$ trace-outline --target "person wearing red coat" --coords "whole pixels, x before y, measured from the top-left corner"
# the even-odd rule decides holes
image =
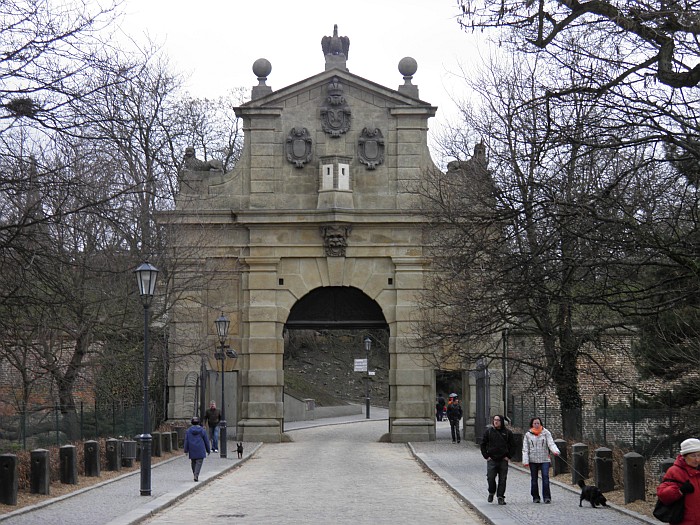
[[[669,505],[685,495],[685,508],[684,519],[677,525],[700,525],[700,469],[700,439],[691,438],[684,440],[681,444],[681,450],[673,465],[665,473],[661,483],[657,488],[657,496],[662,503]]]

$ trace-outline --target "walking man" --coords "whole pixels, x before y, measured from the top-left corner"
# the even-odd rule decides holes
[[[509,467],[509,461],[516,452],[515,440],[512,432],[505,427],[506,422],[503,415],[495,415],[492,420],[492,425],[488,426],[483,436],[480,449],[483,456],[487,461],[488,502],[492,502],[496,494],[499,505],[506,505],[505,496],[507,476]],[[498,484],[495,483],[498,476]]]
[[[209,409],[206,410],[205,415],[205,419],[208,428],[209,438],[211,442],[211,448],[213,452],[218,452],[218,448],[219,432],[220,432],[219,425],[221,418],[221,413],[216,407],[216,403],[212,399]]]
[[[460,443],[461,439],[459,424],[463,414],[462,406],[456,393],[453,393],[449,395],[450,400],[446,412],[447,417],[450,423],[452,440],[453,443]]]

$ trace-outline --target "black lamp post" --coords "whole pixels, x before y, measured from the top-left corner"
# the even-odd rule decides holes
[[[222,375],[221,384],[221,411],[219,449],[221,458],[227,458],[227,425],[225,415],[225,377],[224,362],[227,357],[236,358],[237,356],[236,352],[225,345],[226,340],[230,324],[230,320],[226,318],[222,312],[220,316],[215,322],[220,344],[220,352],[215,352],[215,358],[221,361],[221,371]]]
[[[151,496],[151,451],[152,437],[150,431],[149,406],[149,346],[148,342],[149,326],[149,308],[155,292],[157,277],[159,270],[145,261],[135,270],[141,299],[144,309],[144,364],[143,387],[143,432],[140,437],[141,445],[141,476],[140,495],[145,496]]]
[[[364,340],[364,345],[366,353],[367,365],[366,388],[366,419],[370,419],[370,404],[369,383],[370,377],[369,358],[372,342],[368,335]]]

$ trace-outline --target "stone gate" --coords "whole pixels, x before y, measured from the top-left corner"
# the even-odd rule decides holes
[[[351,73],[346,67],[349,41],[335,32],[322,40],[326,70],[275,92],[266,82],[272,66],[263,58],[252,66],[259,83],[253,87],[251,101],[235,109],[244,126],[245,145],[241,158],[233,170],[225,174],[216,163],[198,161],[189,150],[175,209],[161,218],[168,225],[175,264],[172,283],[175,297],[170,338],[169,417],[190,418],[187,378],[207,360],[210,369],[217,369],[214,321],[222,312],[232,320],[228,342],[239,354],[225,363],[235,407],[227,407],[228,427],[236,426],[237,440],[280,442],[283,428],[283,330],[295,305],[320,289],[353,289],[375,303],[389,331],[390,373],[389,431],[392,442],[435,440],[435,377],[432,363],[415,344],[417,310],[428,262],[424,252],[424,223],[418,215],[418,183],[433,166],[427,145],[428,122],[437,109],[421,99],[412,78],[418,67],[413,58],[403,58],[398,65],[404,82],[393,90]]]

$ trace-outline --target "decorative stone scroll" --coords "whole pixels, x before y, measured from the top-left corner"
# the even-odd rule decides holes
[[[324,225],[320,226],[320,231],[324,241],[325,255],[331,257],[345,257],[347,244],[347,239],[351,231],[352,225],[328,224]]]
[[[383,136],[379,128],[372,129],[365,127],[362,132],[358,140],[358,157],[361,162],[366,165],[368,170],[374,170],[376,167],[384,162],[384,141]]]
[[[286,140],[286,155],[287,159],[290,163],[294,164],[296,168],[303,168],[305,164],[311,160],[312,156],[312,139],[307,128],[303,127],[293,127],[290,132]]]
[[[343,93],[343,87],[338,78],[334,77],[329,83],[327,89],[328,96],[326,100],[327,104],[321,107],[322,129],[333,138],[338,138],[350,129],[350,121],[351,111],[347,106]]]

